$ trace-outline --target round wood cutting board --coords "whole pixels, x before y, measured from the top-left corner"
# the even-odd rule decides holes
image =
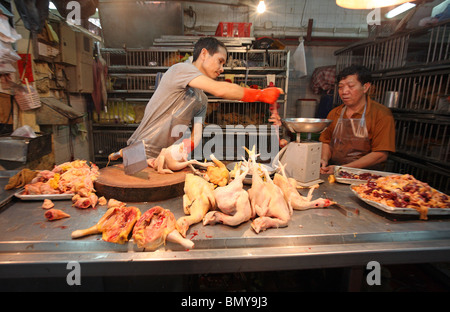
[[[94,184],[98,197],[103,196],[107,199],[113,198],[120,201],[127,202],[145,202],[158,201],[176,197],[184,194],[184,184],[186,174],[193,171],[189,168],[170,174],[160,174],[154,169],[149,167],[133,175],[127,175],[124,171],[123,164],[103,168],[99,170],[99,175]]]

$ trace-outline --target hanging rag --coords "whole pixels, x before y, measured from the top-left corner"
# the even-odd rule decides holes
[[[107,104],[107,93],[106,78],[108,74],[108,69],[107,65],[105,61],[99,53],[93,63],[93,74],[94,86],[92,94],[92,98],[94,103],[95,110],[99,115],[103,109]]]

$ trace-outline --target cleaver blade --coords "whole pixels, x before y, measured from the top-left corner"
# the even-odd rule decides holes
[[[148,167],[146,154],[145,149],[144,140],[135,143],[125,148],[123,148],[122,153],[124,169],[125,174],[132,175]]]

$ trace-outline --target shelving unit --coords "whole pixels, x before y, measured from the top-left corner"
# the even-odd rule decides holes
[[[354,64],[363,65],[372,70],[374,80],[370,95],[373,99],[390,107],[393,113],[396,124],[396,153],[390,156],[388,171],[411,174],[441,191],[448,194],[450,190],[450,104],[449,100],[450,92],[450,22],[443,22],[432,26],[395,34],[390,37],[364,40],[334,52],[337,57],[337,72],[350,65]],[[388,98],[393,92],[398,100],[389,103]],[[340,99],[335,91],[335,103],[340,104]]]
[[[157,46],[147,49],[102,49],[101,53],[108,66],[108,100],[107,111],[99,116],[94,113],[93,123],[94,161],[101,166],[107,163],[107,155],[126,146],[126,140],[124,141],[122,135],[131,135],[142,118],[145,107],[154,92],[158,80],[170,66],[187,58],[193,51],[193,43],[183,46]],[[223,75],[218,76],[218,80],[230,80],[237,84],[263,88],[269,86],[269,81],[273,81],[275,86],[282,88],[285,92],[278,100],[280,115],[286,116],[287,105],[289,50],[262,50],[249,48],[254,38],[218,38],[227,44],[228,56]],[[253,135],[254,129],[247,129],[247,125],[268,126],[257,130],[257,136],[268,137],[276,133],[267,133],[270,129],[268,120],[270,116],[269,105],[261,102],[251,103],[225,100],[208,95],[208,108],[205,123],[205,138],[203,144],[210,139],[211,131],[208,126],[216,125],[223,129],[222,143],[227,135],[245,136],[245,143],[249,140],[248,136]],[[226,160],[241,159],[240,154],[235,152],[242,147],[235,146],[233,151],[227,151]],[[117,140],[109,140],[105,138],[117,135]],[[177,42],[184,39],[179,37],[174,37],[173,42]],[[231,132],[230,126],[239,125],[244,127],[234,127]],[[203,158],[210,155],[199,155]]]

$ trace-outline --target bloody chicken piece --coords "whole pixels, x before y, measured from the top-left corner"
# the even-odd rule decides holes
[[[84,230],[79,230],[72,232],[72,238],[77,238],[88,235],[102,233],[102,240],[109,242],[123,244],[128,241],[128,236],[137,220],[141,217],[141,212],[137,207],[117,206],[115,207],[109,208],[96,225]]]
[[[144,213],[140,219],[136,223],[133,230],[133,239],[139,248],[144,248],[147,250],[155,250],[163,244],[165,245],[166,240],[182,245],[186,249],[193,249],[194,243],[188,239],[183,238],[178,231],[176,220],[172,212],[159,206],[155,206]]]
[[[84,209],[91,207],[91,205],[94,209],[98,201],[98,196],[94,193],[90,193],[87,197],[83,197],[79,194],[77,194],[72,197],[73,205],[73,206],[77,208]]]
[[[44,215],[49,221],[60,220],[58,219],[66,218],[70,217],[70,215],[58,209],[51,209],[47,211],[46,211]]]

